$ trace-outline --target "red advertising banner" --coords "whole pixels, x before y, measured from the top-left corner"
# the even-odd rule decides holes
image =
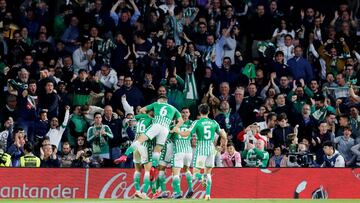
[[[213,170],[212,198],[219,198],[319,198],[360,198],[360,169],[303,169],[295,168],[279,169],[271,168],[267,169],[243,168],[217,168]],[[111,198],[115,199],[122,198],[132,198],[135,192],[132,179],[133,175],[133,169],[46,169],[0,168],[0,198]],[[205,190],[200,183],[195,181],[194,184],[194,194],[193,198],[202,198],[205,194]],[[171,173],[169,169],[167,172],[167,187],[171,192]],[[181,186],[184,193],[186,192],[187,188],[185,177],[183,177]]]
[[[83,198],[85,190],[85,170],[67,169],[39,169],[17,168],[0,168],[0,198]]]

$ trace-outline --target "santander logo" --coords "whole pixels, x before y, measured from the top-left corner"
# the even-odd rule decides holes
[[[134,188],[133,190],[134,184],[131,178],[130,182],[127,177],[128,174],[126,172],[122,172],[115,175],[108,180],[104,185],[100,192],[99,197],[100,198],[105,198],[120,199],[118,198],[130,199],[134,198],[135,190]],[[194,181],[193,182],[193,190],[194,192],[193,199],[204,198],[206,191],[202,187],[200,181],[196,180]],[[166,179],[166,183],[168,186],[168,182],[172,181],[171,175]],[[185,197],[187,188],[186,186],[184,191],[183,189],[183,194]],[[183,182],[181,183],[186,185],[186,181],[181,181]],[[185,176],[185,174],[181,174],[181,176]],[[111,191],[110,188],[114,188]],[[150,189],[148,194],[151,192]]]

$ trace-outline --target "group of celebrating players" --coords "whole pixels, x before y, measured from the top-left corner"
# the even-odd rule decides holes
[[[174,107],[167,103],[167,96],[160,96],[157,101],[140,109],[139,114],[135,117],[137,121],[136,134],[135,140],[130,147],[126,150],[125,154],[115,161],[115,163],[125,162],[131,153],[134,153],[135,170],[134,177],[135,197],[143,199],[148,199],[147,193],[150,187],[152,188],[153,198],[168,198],[169,194],[166,190],[166,179],[165,170],[170,162],[172,167],[172,185],[174,192],[172,198],[179,199],[183,197],[180,187],[181,180],[180,175],[181,169],[184,169],[188,186],[188,190],[186,193],[186,198],[191,198],[193,194],[193,180],[201,181],[206,190],[205,200],[210,200],[210,195],[212,182],[211,171],[214,166],[216,152],[214,143],[217,141],[217,134],[221,139],[221,145],[226,146],[227,140],[227,136],[224,130],[220,129],[219,124],[215,121],[207,117],[211,108],[206,104],[202,104],[198,107],[199,115],[198,120],[194,121],[189,120],[190,112],[187,108],[182,109],[181,113]],[[144,174],[142,192],[140,189],[140,179],[143,164],[145,172]],[[196,136],[196,144],[194,156],[191,141],[193,135]],[[190,170],[190,166],[193,159],[193,175]],[[156,178],[154,174],[158,174]]]

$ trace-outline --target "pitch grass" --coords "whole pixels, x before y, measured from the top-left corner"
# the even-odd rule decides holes
[[[360,199],[332,199],[322,200],[300,199],[211,199],[211,201],[208,201],[196,199],[185,199],[175,200],[171,199],[151,200],[132,200],[116,199],[118,200],[110,199],[60,199],[62,200],[56,199],[43,199],[35,200],[31,199],[27,200],[23,199],[19,200],[8,200],[0,199],[0,202],[19,203],[60,203],[98,203],[102,202],[107,203],[147,203],[145,202],[151,203],[155,202],[164,203],[172,203],[176,202],[185,203],[230,203],[248,203],[246,202],[255,203],[314,203],[318,202],[343,203],[359,203]]]

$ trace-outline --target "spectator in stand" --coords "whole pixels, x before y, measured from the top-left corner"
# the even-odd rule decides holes
[[[295,36],[295,32],[288,23],[285,19],[281,19],[278,24],[275,30],[274,31],[272,38],[272,41],[276,42],[277,47],[279,47],[279,48],[285,45],[287,40],[286,38],[287,36],[291,36],[293,39]],[[272,3],[275,2],[277,1],[272,1]]]
[[[7,96],[6,101],[6,105],[1,108],[0,111],[0,123],[3,124],[7,118],[8,119],[10,116],[16,122],[18,118],[19,112],[17,105],[17,97],[14,95],[11,94]]]
[[[184,81],[180,76],[176,75],[176,72],[175,69],[173,75],[169,75],[160,82],[160,85],[166,86],[167,88],[167,93],[168,103],[172,105],[179,110],[181,110],[184,104],[185,100],[184,90],[185,86],[184,85]]]
[[[282,148],[279,146],[275,146],[274,149],[274,155],[270,158],[268,167],[278,167],[276,168],[283,167],[287,167],[287,161],[288,159],[286,155],[282,154]]]
[[[72,149],[69,143],[68,142],[64,142],[62,145],[62,147],[61,156],[59,157],[60,161],[60,167],[64,168],[67,167],[71,167],[72,163],[75,159],[75,155],[73,154]]]
[[[50,144],[55,146],[60,147],[60,142],[62,139],[63,134],[65,130],[69,120],[69,113],[70,107],[68,106],[66,106],[66,110],[64,118],[64,120],[61,126],[59,126],[59,120],[57,117],[53,117],[50,122],[50,128],[46,135],[46,136],[50,138]]]
[[[56,168],[60,167],[60,162],[57,157],[57,151],[56,147],[53,147],[53,146],[49,144],[46,144],[42,146],[40,150],[41,150],[41,154],[40,156],[41,162],[41,166],[39,167],[46,168]]]
[[[339,55],[343,52],[348,55],[350,52],[349,48],[346,43],[344,39],[345,38],[340,38],[340,40],[342,47],[342,52],[339,53],[339,52],[333,45],[328,52],[325,50],[327,46],[333,44],[331,43],[335,43],[330,39],[328,39],[323,45],[319,47],[319,53],[321,58],[325,61],[326,65],[326,71],[327,73],[331,72],[332,73],[336,76],[338,72],[339,73],[343,71],[345,66],[346,60]]]
[[[243,128],[242,121],[238,113],[236,112],[233,113],[230,108],[229,103],[226,101],[222,101],[220,105],[220,111],[215,117],[215,119],[218,123],[221,129],[224,129],[228,136],[232,138],[229,140],[233,140],[233,142],[236,142],[236,136]]]
[[[3,126],[4,128],[4,130],[0,132],[0,143],[2,147],[2,148],[5,152],[7,148],[11,145],[12,141],[12,135],[14,126],[14,122],[12,118],[10,116],[5,122]]]
[[[75,72],[79,72],[79,70],[84,70],[91,71],[96,64],[95,58],[95,54],[90,47],[91,47],[91,42],[89,38],[84,37],[81,41],[81,46],[73,52],[74,71]]]
[[[288,65],[285,64],[284,52],[282,51],[276,51],[275,55],[275,59],[272,63],[272,67],[276,74],[276,77],[281,79],[282,77],[286,77],[292,75],[292,73]]]
[[[296,55],[287,62],[289,63],[287,63],[291,70],[292,74],[294,80],[298,80],[302,79],[305,80],[306,83],[310,82],[313,77],[313,70],[311,66],[308,61],[304,58],[303,57],[303,48],[300,46],[295,46],[294,51],[294,55]]]
[[[131,106],[135,107],[142,106],[143,106],[144,102],[144,99],[143,94],[139,88],[135,86],[134,81],[134,79],[130,76],[125,76],[124,81],[124,86],[123,86],[119,89],[115,91],[111,101],[112,105],[113,108],[118,115],[124,115],[124,110],[121,104],[121,96],[126,95],[127,100]]]
[[[300,84],[297,84],[295,79],[293,82],[293,87],[292,91],[290,91],[287,97],[288,101],[292,102],[293,109],[292,111],[296,113],[301,113],[302,106],[309,102],[310,99],[314,96],[311,90],[305,85],[305,81],[302,79],[300,79]],[[300,85],[302,86],[297,86]]]
[[[242,167],[241,162],[241,154],[235,150],[234,146],[231,142],[227,144],[226,152],[221,155],[221,159],[223,167]]]
[[[281,93],[286,95],[287,96],[290,92],[292,89],[290,85],[290,83],[288,75],[283,75],[281,76],[280,74],[280,77],[276,76],[279,78],[280,78],[279,87]]]
[[[240,116],[242,119],[244,123],[244,126],[247,126],[255,121],[256,117],[254,111],[255,109],[259,109],[259,108],[263,101],[262,101],[261,97],[257,96],[257,88],[255,84],[254,83],[250,83],[247,89],[249,96],[247,96],[244,98],[242,107],[240,109]]]
[[[91,143],[92,143],[92,149],[93,155],[95,159],[98,159],[98,162],[104,166],[106,166],[110,163],[107,163],[110,158],[109,140],[113,138],[113,134],[109,126],[102,124],[102,117],[101,113],[95,113],[94,116],[94,125],[89,128],[87,132],[87,141]]]
[[[100,87],[99,83],[91,81],[88,77],[89,75],[87,70],[85,69],[80,69],[78,72],[78,77],[73,81],[71,90],[72,89],[74,94],[73,99],[73,105],[83,105],[87,104],[90,98],[90,93],[98,93],[100,89]]]
[[[293,40],[294,36],[290,34],[286,34],[284,37],[284,39],[285,43],[283,45],[279,46],[278,45],[277,51],[282,51],[284,54],[284,64],[288,64],[287,63],[290,59],[294,57],[294,49]]]
[[[45,109],[43,110],[41,110],[39,114],[40,114],[38,119],[36,120],[35,125],[34,140],[34,144],[38,144],[46,135],[49,129],[49,121],[47,115],[47,110]]]
[[[276,103],[274,109],[273,107],[273,112],[275,112],[277,114],[285,113],[286,115],[290,115],[291,111],[291,107],[289,103],[288,105],[286,102],[286,95],[280,93],[275,96],[275,101]]]
[[[54,117],[56,117],[58,116],[59,98],[55,90],[54,89],[54,85],[55,85],[52,81],[48,81],[45,85],[45,94],[41,95],[39,95],[39,102],[38,106],[41,110],[45,110],[47,113],[48,117],[50,120]]]
[[[335,134],[332,133],[331,136],[331,140],[335,145],[336,146],[335,149],[338,150],[342,157],[344,158],[345,162],[345,166],[349,166],[349,167],[353,166],[354,161],[356,157],[353,154],[351,150],[351,148],[355,145],[355,141],[352,137],[351,139],[352,130],[350,126],[348,126],[344,128],[343,135],[335,138]]]
[[[80,35],[79,22],[79,20],[77,16],[72,16],[71,19],[70,23],[68,27],[65,31],[61,37],[61,41],[64,42],[65,46],[65,48],[69,53],[73,53],[75,51],[78,44],[78,40]]]
[[[7,149],[7,155],[8,153],[11,157],[12,166],[14,167],[18,167],[20,164],[20,157],[24,155],[24,151],[23,147],[25,143],[25,131],[21,128],[17,128],[19,129],[14,130],[13,144]]]
[[[274,129],[272,133],[273,135],[273,142],[275,146],[281,146],[283,150],[284,149],[286,148],[287,138],[289,134],[293,133],[293,129],[288,123],[287,115],[283,113],[284,114],[280,114],[277,118],[277,125]]]
[[[345,167],[345,163],[344,159],[340,153],[335,149],[334,145],[335,144],[330,141],[327,141],[323,143],[324,158],[324,162],[322,163],[321,167],[331,168],[336,167]]]
[[[75,146],[77,138],[85,135],[83,134],[87,132],[88,124],[82,114],[81,110],[81,106],[74,106],[73,114],[71,116],[68,125],[68,132],[67,139],[69,143],[71,146]]]
[[[113,108],[109,105],[108,105],[104,107],[104,112],[103,116],[102,121],[103,124],[109,126],[113,135],[113,138],[109,140],[110,154],[110,160],[114,160],[121,156],[120,155],[120,146],[127,140],[122,137],[122,120],[119,118],[117,118],[117,114],[113,113]]]
[[[291,120],[293,125],[299,125],[299,129],[301,129],[298,133],[298,137],[301,142],[304,139],[311,143],[313,130],[317,127],[317,121],[311,114],[311,109],[310,105],[306,104],[302,107],[302,109],[301,114],[296,114],[296,116],[295,118]]]
[[[100,67],[102,68],[98,71],[97,72],[95,76],[100,83],[101,83],[105,90],[111,90],[115,89],[118,82],[118,79],[116,71],[113,69],[107,64],[104,64]]]
[[[317,164],[321,165],[323,163],[324,159],[324,155],[323,144],[327,141],[331,141],[331,134],[328,130],[327,123],[325,122],[323,122],[318,125],[318,129],[319,131],[313,134],[313,137],[311,141],[312,145],[311,151],[314,153],[316,153],[316,160]],[[335,151],[335,148],[334,149]]]
[[[253,143],[249,142],[247,144],[246,148],[242,153],[242,157],[245,162],[247,167],[255,167],[266,168],[268,164],[269,158],[269,154],[266,150],[265,152],[264,147],[265,143],[264,140],[256,140],[256,142],[255,147]]]
[[[250,21],[250,26],[249,30],[250,30],[251,39],[253,40],[252,45],[251,53],[254,58],[259,57],[258,49],[257,47],[258,43],[263,41],[270,40],[271,38],[271,33],[272,29],[271,27],[273,23],[272,18],[268,16],[265,10],[265,6],[262,4],[260,4],[256,6],[256,13]]]

